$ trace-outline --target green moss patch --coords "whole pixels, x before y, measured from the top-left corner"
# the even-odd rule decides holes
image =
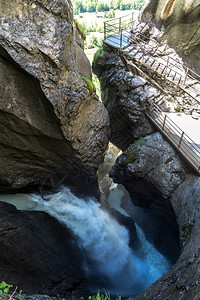
[[[182,250],[189,239],[191,232],[195,222],[195,220],[191,220],[193,221],[184,224],[182,228],[183,233],[182,234],[180,241],[181,245],[181,248]]]
[[[122,155],[120,162],[121,165],[126,165],[130,163],[134,162],[134,161],[142,147],[145,143],[144,139],[142,138],[136,141],[136,142],[132,144],[127,148]]]

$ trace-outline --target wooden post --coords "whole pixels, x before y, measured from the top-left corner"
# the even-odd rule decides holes
[[[163,124],[162,129],[164,131],[165,122],[166,122],[167,115],[165,115]]]
[[[184,134],[184,132],[182,132],[182,134],[180,138],[179,145],[178,143],[178,148],[180,148],[181,144]]]
[[[170,69],[168,74],[165,76],[169,76],[172,70],[173,69]]]
[[[168,68],[169,61],[169,57],[168,55],[167,61],[166,68]]]
[[[186,73],[183,85],[185,85],[188,73],[188,67],[186,70]]]

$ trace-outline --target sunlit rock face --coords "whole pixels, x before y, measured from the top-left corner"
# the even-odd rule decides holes
[[[163,38],[167,40],[170,46],[174,48],[183,58],[188,65],[199,73],[200,63],[199,64],[200,58],[199,50],[200,40],[200,32],[199,28],[200,24],[200,17],[199,19],[200,9],[199,0],[156,0],[158,1],[151,0],[153,1],[148,1],[142,15],[142,20],[151,22],[153,20],[160,29],[164,25],[164,34]]]
[[[1,185],[8,188],[19,188],[29,184],[40,183],[52,175],[59,173],[73,177],[71,171],[76,164],[76,176],[81,170],[85,177],[94,176],[107,147],[109,127],[107,113],[102,104],[94,93],[90,93],[78,70],[76,59],[76,49],[78,45],[76,41],[76,29],[73,19],[72,3],[64,0],[52,1],[16,1],[12,0],[6,1],[2,0],[0,4],[0,49],[1,79],[0,88],[1,102],[0,106],[2,134],[0,138],[1,148],[1,157],[0,166],[2,171],[0,178]],[[86,68],[89,73],[87,60],[85,60]]]

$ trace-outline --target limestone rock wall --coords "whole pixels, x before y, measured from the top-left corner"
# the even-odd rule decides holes
[[[85,83],[80,76],[76,59],[76,32],[73,22],[73,13],[71,3],[65,0],[51,1],[42,0],[38,1],[25,1],[3,0],[0,4],[0,38],[1,78],[0,88],[1,98],[1,125],[3,133],[0,142],[2,146],[0,152],[1,161],[0,166],[2,170],[0,180],[3,186],[18,188],[31,183],[40,183],[52,175],[59,173],[65,174],[72,178],[82,170],[86,178],[94,177],[98,166],[101,162],[108,144],[109,124],[107,113],[97,96],[89,92]],[[88,63],[85,59],[85,65],[88,70]],[[76,169],[72,175],[75,164]],[[57,182],[63,178],[57,178]],[[81,57],[85,57],[82,52]]]
[[[199,20],[200,9],[199,0],[160,0],[156,1],[152,0],[153,1],[148,1],[142,15],[142,20],[145,21],[150,22],[154,21],[156,25],[160,28],[164,25],[164,34],[163,39],[166,39],[171,47],[173,47],[183,58],[185,62],[194,70],[199,74],[200,66],[200,57],[199,53],[200,39],[200,18]]]
[[[134,204],[142,207],[149,208],[165,213],[173,221],[172,205],[179,227],[180,239],[180,243],[182,250],[181,256],[172,268],[141,295],[135,296],[131,299],[198,299],[200,294],[199,284],[199,259],[200,255],[199,248],[199,177],[195,175],[193,171],[164,138],[149,122],[145,114],[145,101],[152,99],[156,102],[158,99],[158,105],[164,105],[159,101],[160,95],[164,96],[165,106],[161,108],[166,111],[169,107],[173,110],[177,103],[176,96],[172,94],[174,101],[171,101],[170,92],[173,93],[171,88],[166,86],[166,81],[161,84],[159,76],[153,79],[163,88],[158,88],[158,85],[152,85],[152,76],[148,73],[148,69],[139,70],[136,65],[131,63],[131,60],[121,56],[112,49],[104,47],[104,50],[100,53],[93,66],[94,70],[100,79],[102,87],[102,99],[109,113],[111,121],[111,140],[124,151],[118,158],[115,165],[111,170],[110,175],[116,183],[120,183],[124,185],[128,191]],[[187,103],[182,102],[182,108],[187,111]],[[162,93],[164,88],[169,94]]]

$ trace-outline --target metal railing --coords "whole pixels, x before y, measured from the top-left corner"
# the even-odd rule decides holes
[[[196,171],[200,176],[200,145],[197,144],[183,131],[165,114],[162,111],[155,103],[151,102],[147,102],[146,114],[161,132],[172,144],[179,152],[189,163]]]
[[[134,13],[132,13],[123,17],[112,19],[104,22],[104,42],[109,44],[114,47],[118,48],[126,53],[131,53],[131,55],[135,56],[140,53],[139,61],[143,59],[145,63],[149,62],[150,67],[156,67],[156,72],[162,66],[161,74],[164,74],[166,78],[170,79],[177,84],[182,88],[188,84],[187,79],[191,79],[195,81],[200,84],[200,75],[195,72],[177,60],[172,57],[165,58],[160,56],[158,59],[148,54],[155,54],[160,46],[159,42],[154,39],[149,38],[140,33],[135,37],[133,29],[134,27]],[[185,90],[185,92],[194,98],[196,96],[191,93]],[[146,24],[142,27],[145,28]]]
[[[115,18],[104,22],[104,42],[107,38],[112,37],[113,39],[113,40],[114,45],[116,40],[116,45],[120,45],[120,48],[122,48],[123,42],[123,37],[125,32],[130,33],[134,20],[134,12],[131,13],[125,16],[119,18]]]
[[[148,67],[154,67],[154,71],[156,71],[160,68],[160,73],[165,75],[165,77],[173,81],[191,97],[195,100],[198,105],[200,103],[191,92],[182,87],[187,85],[187,80],[190,79],[200,84],[200,75],[196,73],[192,70],[185,66],[175,59],[169,58],[159,57],[159,60],[151,56],[152,51],[156,52],[160,46],[156,40],[148,39],[141,34],[136,37],[134,36],[133,25],[134,16],[133,13],[123,17],[114,19],[104,22],[104,42],[111,46],[119,49],[125,53],[134,56],[136,60],[142,61],[147,64],[148,62]],[[196,171],[200,176],[200,145],[197,144],[183,131],[154,103],[147,102],[146,114],[150,120],[154,123],[159,130],[171,143]],[[151,45],[145,46],[150,40],[157,45],[155,46]]]

